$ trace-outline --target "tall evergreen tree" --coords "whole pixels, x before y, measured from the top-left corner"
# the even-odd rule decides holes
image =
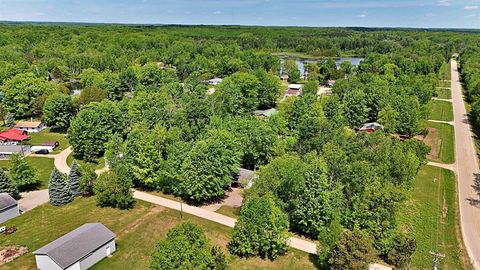
[[[6,115],[6,120],[5,118],[6,124],[9,127],[13,127],[15,125],[15,121],[14,116],[12,113],[8,112]]]
[[[68,181],[70,190],[73,196],[77,196],[81,195],[79,182],[81,174],[79,166],[76,160],[75,159],[72,163],[70,171],[68,175]]]
[[[51,175],[49,184],[48,189],[49,191],[50,203],[55,206],[65,205],[72,201],[74,197],[71,192],[65,176],[61,173],[55,168],[54,168]]]
[[[9,194],[10,195],[15,198],[17,198],[19,197],[19,193],[18,188],[14,185],[13,184],[8,176],[4,170],[0,168],[0,192],[4,192]]]

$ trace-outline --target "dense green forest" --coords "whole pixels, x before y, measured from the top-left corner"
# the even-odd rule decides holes
[[[397,221],[399,212],[421,165],[425,163],[429,147],[412,137],[427,132],[421,125],[427,118],[430,99],[437,95],[438,73],[454,52],[460,52],[465,83],[476,114],[480,113],[478,98],[480,94],[478,34],[465,32],[320,28],[217,27],[74,25],[0,25],[0,88],[3,93],[0,117],[17,119],[38,118],[65,131],[77,158],[90,162],[104,155],[112,171],[100,177],[94,191],[103,194],[100,204],[129,208],[132,204],[128,188],[134,187],[171,193],[197,205],[223,197],[240,167],[258,171],[259,177],[246,193],[245,202],[230,245],[230,251],[240,256],[258,256],[274,258],[285,251],[287,230],[321,241],[319,264],[329,264],[334,269],[348,269],[339,258],[345,248],[361,248],[365,261],[378,257],[395,266],[406,268],[415,249],[415,239],[400,229]],[[290,61],[282,63],[292,82],[305,83],[304,93],[297,97],[284,97],[279,75],[282,62],[275,54],[281,52],[320,58],[319,62],[307,65],[308,77],[291,79],[298,70]],[[365,58],[358,67],[343,64],[337,67],[330,57],[351,55]],[[337,79],[331,96],[316,96],[317,87],[332,79]],[[371,134],[357,131],[367,122],[379,122],[385,129]],[[268,118],[259,118],[251,115],[255,109],[277,108],[278,113]],[[223,80],[209,95],[208,79],[220,76]],[[76,89],[83,91],[78,95],[70,95]],[[117,197],[107,194],[122,190]]]

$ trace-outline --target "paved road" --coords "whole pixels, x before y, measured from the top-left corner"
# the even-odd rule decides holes
[[[236,222],[236,219],[222,215],[221,214],[204,209],[198,207],[192,206],[150,194],[143,192],[135,190],[133,196],[137,199],[145,201],[172,209],[180,211],[205,219],[233,228]],[[316,245],[312,242],[307,241],[292,237],[289,240],[289,245],[293,248],[312,254],[316,254]]]
[[[469,125],[457,68],[457,62],[452,59],[451,71],[452,77],[451,83],[453,106],[454,116],[455,138],[456,170],[458,185],[458,191],[462,234],[467,251],[476,270],[480,268],[480,198],[473,188],[475,176],[479,173],[476,151],[473,139],[473,135]]]

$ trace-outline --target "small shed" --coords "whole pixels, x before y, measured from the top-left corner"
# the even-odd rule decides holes
[[[257,177],[257,175],[254,171],[242,168],[241,169],[240,167],[239,172],[235,177],[235,181],[239,183],[244,187],[248,189],[249,188],[252,186],[254,181]]]
[[[17,201],[7,193],[0,193],[0,223],[3,223],[15,217],[19,216],[19,209]]]
[[[45,124],[40,121],[19,121],[15,126],[15,128],[31,133],[36,133],[41,131],[46,128]]]
[[[259,117],[263,117],[267,118],[272,116],[273,115],[277,113],[277,110],[274,108],[269,108],[271,109],[263,110],[256,110],[252,113],[256,116]]]
[[[302,92],[303,85],[301,84],[289,84],[288,87],[287,92],[286,90],[285,96],[299,96]]]
[[[287,74],[282,74],[280,77],[281,81],[287,82],[289,78],[289,75]]]
[[[89,268],[104,258],[111,255],[116,249],[115,242],[116,235],[101,223],[87,223],[33,252],[36,260],[37,268],[43,270],[83,270]]]
[[[383,130],[384,128],[383,126],[375,122],[371,122],[373,123],[367,123],[362,126],[359,130],[361,132],[363,132],[372,133],[376,131]]]
[[[215,78],[208,80],[208,84],[211,85],[216,85],[220,84],[223,80],[223,79],[215,77]]]

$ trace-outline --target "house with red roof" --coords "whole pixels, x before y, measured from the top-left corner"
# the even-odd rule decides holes
[[[9,142],[18,143],[28,139],[28,136],[26,131],[14,128],[12,128],[1,132],[0,133],[0,141],[6,143],[4,142]]]

